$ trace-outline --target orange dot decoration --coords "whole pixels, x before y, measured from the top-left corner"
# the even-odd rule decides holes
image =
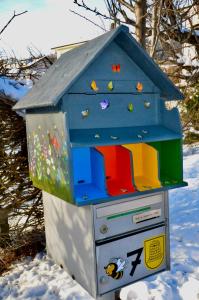
[[[136,86],[136,88],[138,92],[142,92],[143,88],[143,84],[140,82],[138,82]]]

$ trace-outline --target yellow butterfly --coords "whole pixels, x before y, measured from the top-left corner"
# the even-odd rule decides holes
[[[97,86],[96,81],[93,80],[91,83],[91,86],[92,90],[96,91],[96,93],[99,89]]]
[[[113,83],[114,82],[110,81],[107,86],[108,90],[112,91],[114,87],[113,88]]]

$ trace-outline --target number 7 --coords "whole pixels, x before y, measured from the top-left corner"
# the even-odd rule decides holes
[[[132,263],[132,269],[130,273],[130,276],[134,277],[133,276],[136,269],[137,265],[141,263],[141,259],[140,259],[143,249],[143,247],[138,249],[127,253],[127,257],[133,256],[137,254],[136,259],[133,261],[132,261],[131,265]]]

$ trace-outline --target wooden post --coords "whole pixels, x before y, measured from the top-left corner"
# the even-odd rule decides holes
[[[120,300],[120,299],[119,295],[121,290],[116,290],[116,291],[108,293],[100,297],[97,297],[96,300]]]

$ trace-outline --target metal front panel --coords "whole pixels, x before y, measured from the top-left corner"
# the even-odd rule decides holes
[[[110,291],[117,289],[134,282],[142,278],[167,269],[168,267],[166,262],[167,250],[166,226],[160,226],[149,230],[126,237],[117,239],[115,240],[97,245],[96,249],[97,265],[98,287],[98,294],[101,295]]]
[[[95,239],[99,240],[111,237],[120,234],[134,230],[137,230],[141,228],[150,226],[157,223],[164,222],[166,217],[165,212],[165,205],[166,199],[163,192],[149,196],[140,198],[140,197],[128,200],[129,201],[124,200],[124,199],[119,202],[112,204],[97,205],[94,212],[95,220]]]

